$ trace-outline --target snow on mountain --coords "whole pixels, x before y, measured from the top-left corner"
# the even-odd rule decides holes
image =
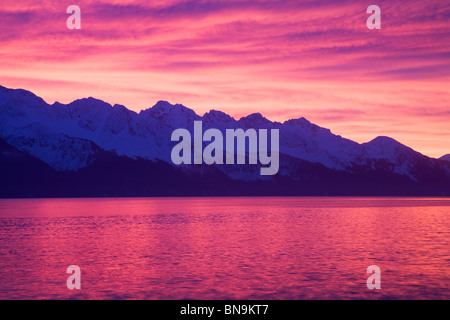
[[[10,90],[2,87],[0,91],[0,134],[7,142],[21,150],[25,151],[42,160],[59,170],[76,170],[87,165],[86,153],[93,153],[90,143],[94,143],[106,151],[113,151],[120,155],[124,155],[134,158],[140,157],[153,160],[159,158],[166,161],[170,161],[170,137],[174,127],[185,127],[192,124],[192,120],[201,118],[191,110],[181,105],[173,106],[166,102],[158,102],[155,107],[145,110],[138,114],[118,104],[113,107],[109,104],[93,98],[79,99],[67,105],[56,102],[52,105],[46,104],[43,100],[24,90]],[[61,157],[62,149],[66,149],[65,156]],[[85,149],[84,153],[78,153],[80,148]],[[68,155],[72,155],[73,159],[68,160]],[[82,148],[79,144],[85,144]]]
[[[274,123],[269,120],[261,115],[260,113],[253,113],[253,114],[243,117],[239,120],[239,124],[244,128],[265,128],[269,129],[274,128],[278,124],[280,123]]]
[[[210,110],[210,111],[204,114],[202,118],[203,124],[205,127],[212,128],[224,129],[229,128],[234,128],[235,125],[236,127],[236,120],[223,112],[214,110]]]
[[[345,139],[340,136],[332,134],[330,130],[318,126],[310,122],[304,118],[292,119],[285,122],[280,126],[280,152],[287,154],[293,157],[309,161],[315,163],[320,163],[331,169],[344,170],[352,162],[356,161],[363,155],[363,151],[358,143]]]
[[[426,157],[388,137],[379,137],[367,143],[360,144],[334,134],[328,129],[320,127],[303,118],[287,120],[283,123],[273,122],[256,113],[237,120],[220,111],[212,110],[201,117],[192,110],[180,104],[173,105],[165,101],[159,101],[151,108],[136,113],[121,105],[114,105],[92,98],[78,99],[67,105],[56,102],[50,106],[46,102],[29,91],[8,89],[0,86],[0,137],[18,149],[27,152],[59,170],[76,170],[89,164],[96,149],[96,145],[102,149],[132,158],[159,159],[171,163],[170,156],[172,147],[171,134],[176,128],[185,128],[192,132],[194,120],[203,120],[203,129],[216,128],[222,131],[235,128],[280,129],[280,152],[295,158],[321,164],[330,169],[351,171],[353,166],[374,166],[375,161],[382,161],[390,163],[395,173],[409,176],[416,159]]]
[[[40,132],[43,134],[35,138],[28,136],[22,136],[18,137],[10,136],[7,137],[9,144],[20,146],[22,150],[23,150],[43,161],[58,171],[71,171],[88,165],[93,161],[93,156],[99,149],[95,144],[89,141],[77,138],[69,137],[65,135],[48,134],[44,132]]]
[[[394,172],[399,174],[411,176],[410,172],[416,163],[416,159],[424,156],[410,148],[389,137],[379,136],[371,141],[361,144],[365,151],[365,158],[385,160],[390,163],[395,164]]]

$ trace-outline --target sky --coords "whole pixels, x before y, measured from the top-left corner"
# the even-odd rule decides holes
[[[378,136],[389,136],[428,156],[439,157],[450,152],[450,2],[440,0],[374,1],[284,0],[236,0],[220,1],[147,0],[143,1],[95,0],[2,0],[0,7],[0,85],[10,88],[21,88],[32,91],[49,103],[56,101],[67,104],[75,99],[92,96],[112,104],[121,104],[134,111],[150,108],[159,100],[182,104],[202,115],[212,109],[226,112],[236,119],[257,112],[274,122],[303,117],[320,126],[328,128],[334,133],[361,143],[370,141]],[[70,15],[66,13],[67,7],[75,4],[81,8],[81,30],[69,30],[65,24]],[[369,30],[366,25],[368,6],[373,4],[381,7],[381,29]]]

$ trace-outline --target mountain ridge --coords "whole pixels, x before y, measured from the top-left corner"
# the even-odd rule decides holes
[[[450,187],[450,162],[427,157],[392,138],[380,136],[361,144],[334,134],[328,129],[319,126],[302,117],[281,122],[272,122],[259,113],[254,113],[237,120],[222,111],[212,110],[201,116],[183,105],[160,100],[152,107],[136,113],[119,104],[113,105],[91,97],[78,99],[68,104],[54,103],[50,105],[31,92],[21,89],[10,89],[0,86],[0,138],[7,144],[44,162],[57,172],[69,172],[76,173],[89,167],[98,160],[98,155],[104,152],[127,158],[131,161],[148,161],[150,167],[159,160],[175,168],[175,174],[221,175],[225,185],[231,183],[226,179],[248,183],[259,181],[288,185],[300,179],[308,179],[314,176],[325,183],[334,183],[326,177],[342,173],[347,177],[345,183],[353,179],[364,185],[358,177],[380,175],[385,177],[388,184],[389,177],[396,181],[404,179],[414,186],[425,181],[429,184],[438,180],[444,185],[442,193],[436,188],[438,194],[447,194],[446,181]],[[214,165],[210,168],[204,166],[176,167],[171,162],[170,153],[174,143],[169,140],[174,129],[184,128],[193,133],[193,121],[203,121],[203,130],[214,128],[221,130],[241,128],[245,130],[250,128],[280,129],[280,160],[283,164],[277,177],[265,179],[256,174],[255,166],[243,165],[236,166]],[[308,173],[292,169],[299,166],[313,171]]]

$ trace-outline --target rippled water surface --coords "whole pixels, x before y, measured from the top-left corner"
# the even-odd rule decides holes
[[[450,299],[450,251],[449,247],[450,219],[450,199],[374,198],[113,198],[89,199],[0,199],[0,299],[62,299],[71,298],[94,299]],[[69,290],[66,286],[68,265],[78,265],[81,269],[81,290]],[[381,290],[369,290],[366,285],[368,265],[378,265],[381,269]]]

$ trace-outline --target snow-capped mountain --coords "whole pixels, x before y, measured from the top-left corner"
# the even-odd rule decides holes
[[[429,158],[388,137],[378,137],[369,142],[361,144],[334,134],[328,129],[316,125],[303,118],[289,120],[282,123],[270,121],[257,112],[237,120],[220,111],[212,110],[201,116],[182,105],[160,101],[152,107],[137,113],[129,110],[121,105],[111,105],[100,100],[89,98],[80,99],[66,105],[57,102],[51,105],[32,93],[21,89],[8,89],[0,86],[0,138],[10,145],[44,162],[57,171],[70,171],[75,172],[90,165],[101,151],[109,152],[132,159],[141,159],[155,162],[160,160],[172,165],[170,154],[175,143],[171,142],[171,134],[175,129],[184,128],[192,132],[194,121],[199,120],[203,121],[203,129],[216,128],[222,131],[235,128],[280,129],[280,158],[281,164],[279,175],[296,179],[300,173],[292,171],[294,167],[300,163],[309,163],[314,166],[318,165],[334,172],[343,172],[354,175],[363,172],[375,172],[402,176],[414,182],[421,181],[426,174],[433,175],[437,172],[450,180],[450,163]],[[218,166],[217,171],[233,179],[250,181],[262,179],[255,169],[248,166]],[[186,172],[198,171],[198,168],[185,168]],[[448,161],[448,155],[440,159]],[[202,165],[203,172],[208,172]]]

